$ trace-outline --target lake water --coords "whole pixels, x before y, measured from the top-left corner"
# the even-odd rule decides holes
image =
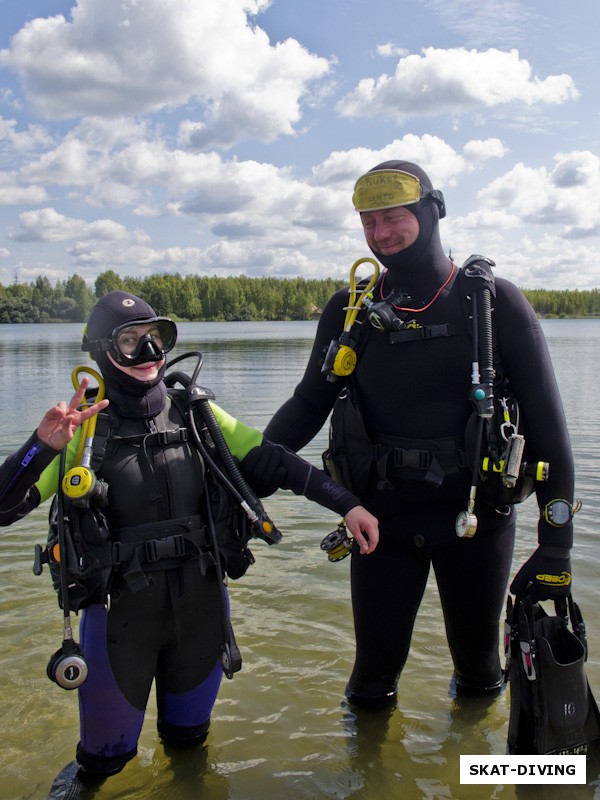
[[[336,526],[336,516],[286,491],[264,501],[267,509],[284,534],[284,542],[270,549],[261,541],[252,546],[258,562],[242,580],[231,584],[232,619],[244,660],[243,670],[223,685],[204,753],[166,754],[155,733],[156,713],[151,704],[141,738],[138,757],[93,796],[98,799],[172,800],[306,800],[348,798],[355,800],[524,800],[564,798],[565,786],[460,785],[459,754],[502,755],[505,751],[509,706],[506,693],[489,706],[477,701],[458,703],[447,695],[451,668],[435,586],[431,582],[418,618],[411,655],[401,681],[397,709],[391,714],[370,714],[355,720],[340,704],[353,659],[353,638],[349,591],[349,560],[330,564],[319,549],[320,540]],[[73,758],[78,735],[77,697],[49,682],[44,671],[49,657],[60,645],[63,621],[47,576],[32,576],[33,544],[46,540],[46,508],[3,531],[0,540],[0,797],[6,800],[45,798],[55,774]],[[600,573],[598,453],[600,449],[600,371],[598,365],[600,320],[549,320],[543,322],[563,396],[576,456],[577,494],[584,504],[576,519],[576,545],[573,558],[574,590],[587,624],[590,652],[586,674],[600,699],[600,625],[597,584]],[[175,355],[197,348],[206,356],[200,382],[214,390],[218,403],[231,413],[261,429],[290,392],[305,367],[316,325],[312,322],[289,323],[182,323]],[[81,325],[0,325],[0,402],[4,423],[0,455],[3,459],[26,439],[50,404],[71,396],[70,370],[87,358],[79,349]],[[515,565],[520,565],[534,549],[537,509],[532,499],[520,508]],[[588,784],[565,789],[570,800],[600,798],[600,763],[596,749],[588,758]],[[325,430],[302,454],[318,465],[325,442]]]

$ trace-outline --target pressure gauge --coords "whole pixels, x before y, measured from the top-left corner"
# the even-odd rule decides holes
[[[461,538],[471,538],[475,533],[477,529],[477,517],[468,511],[462,511],[457,516],[455,524],[455,530],[457,535]]]

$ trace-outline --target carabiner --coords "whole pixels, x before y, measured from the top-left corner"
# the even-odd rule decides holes
[[[511,436],[517,433],[517,426],[511,421],[506,398],[500,398],[499,402],[500,402],[502,409],[504,422],[500,426],[501,435],[505,442],[508,442]]]

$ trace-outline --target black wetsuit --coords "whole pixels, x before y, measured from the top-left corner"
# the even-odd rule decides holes
[[[145,566],[136,586],[130,585],[128,571],[123,563],[112,579],[110,610],[98,602],[82,610],[80,641],[90,674],[79,690],[81,738],[76,759],[95,775],[119,771],[135,754],[152,682],[156,680],[159,733],[169,741],[200,741],[205,736],[222,677],[220,657],[223,635],[223,600],[216,572],[201,555],[209,549],[200,542],[198,549],[189,556],[166,558]],[[110,406],[113,427],[105,454],[96,474],[109,484],[107,513],[112,541],[139,544],[144,554],[146,541],[156,542],[183,532],[173,521],[194,519],[200,532],[206,526],[203,514],[204,464],[196,448],[176,433],[186,427],[181,411],[167,398],[163,407],[151,417],[122,417]],[[276,450],[279,463],[278,483],[343,515],[359,503],[356,498],[294,454],[264,441],[261,433],[244,425],[213,405],[217,421],[231,449],[240,460],[244,477],[252,485],[252,471],[246,470],[243,459],[247,452]],[[56,490],[58,454],[34,436],[0,467],[0,525],[8,525],[28,513]],[[70,460],[76,447],[69,446]]]
[[[380,545],[368,559],[353,558],[351,576],[357,652],[348,690],[355,697],[376,698],[393,695],[408,654],[414,621],[423,595],[430,567],[435,571],[457,683],[475,689],[497,687],[502,678],[498,652],[499,620],[510,572],[515,528],[515,513],[504,516],[482,503],[477,503],[478,530],[472,539],[458,538],[455,532],[456,515],[467,508],[471,471],[464,468],[447,475],[437,488],[423,480],[424,472],[402,467],[388,471],[389,489],[378,490],[375,471],[361,500],[380,521]],[[463,448],[465,428],[473,408],[468,398],[471,378],[472,340],[468,332],[462,293],[455,275],[428,309],[407,314],[405,322],[423,326],[451,324],[454,335],[391,344],[389,334],[373,329],[366,321],[357,366],[351,377],[329,382],[320,370],[328,344],[341,336],[349,292],[341,289],[329,302],[321,316],[312,353],[304,375],[290,399],[279,409],[265,430],[266,437],[298,451],[320,430],[346,382],[360,398],[365,426],[373,444],[406,446],[408,440],[453,440]],[[545,340],[536,316],[519,289],[498,277],[493,315],[504,368],[520,405],[530,461],[550,462],[549,481],[536,484],[539,507],[557,497],[572,501],[574,476],[572,456],[563,410]],[[381,296],[402,288],[415,300],[406,300],[406,306],[417,309],[427,304],[450,275],[451,264],[442,251],[437,230],[437,210],[423,201],[414,207],[422,227],[420,239],[398,258],[376,256],[388,266]],[[571,544],[572,527],[554,528],[540,520],[540,543],[561,546]]]

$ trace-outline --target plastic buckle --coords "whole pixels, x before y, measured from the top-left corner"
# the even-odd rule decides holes
[[[144,546],[146,558],[148,562],[152,563],[162,559],[175,558],[185,555],[185,540],[182,534],[179,534],[159,540],[155,539],[147,541]]]
[[[526,676],[529,681],[534,681],[537,677],[534,663],[535,655],[533,650],[528,642],[520,641],[521,656]]]

